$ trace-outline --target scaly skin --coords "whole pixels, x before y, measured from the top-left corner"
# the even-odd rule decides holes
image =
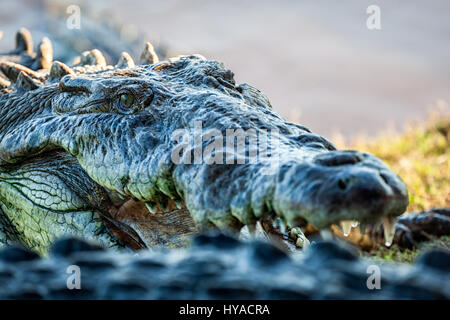
[[[408,203],[407,191],[403,181],[381,161],[372,155],[355,151],[338,151],[331,143],[302,126],[287,122],[273,110],[268,100],[261,92],[247,84],[236,85],[231,72],[220,63],[197,56],[178,57],[160,63],[148,44],[138,67],[125,54],[116,67],[108,66],[98,50],[83,54],[73,69],[55,61],[51,69],[37,72],[8,62],[1,63],[0,68],[12,84],[4,87],[0,100],[0,200],[4,238],[17,240],[40,252],[45,252],[55,238],[68,234],[101,239],[106,246],[125,246],[136,249],[162,244],[179,247],[185,244],[185,236],[212,226],[229,231],[247,226],[252,230],[257,221],[280,217],[292,227],[309,223],[320,229],[345,220],[356,220],[363,223],[395,218],[404,212]],[[171,138],[183,129],[184,135],[196,137],[197,123],[216,137],[230,129],[239,129],[261,135],[269,131],[278,137],[278,144],[272,148],[272,155],[260,155],[258,163],[209,164],[217,153],[204,152],[202,162],[189,164],[174,162],[173,155],[182,154],[182,160],[195,153],[199,145],[185,144],[185,140]],[[248,137],[237,149],[227,150],[231,160],[242,159],[245,151],[254,151]],[[200,143],[204,151],[218,146],[209,136]],[[151,215],[146,207],[156,207],[157,214]],[[181,207],[174,210],[174,201]]]
[[[0,251],[0,299],[205,299],[362,299],[450,299],[450,252],[441,250],[431,250],[424,254],[412,265],[381,263],[358,258],[358,252],[339,241],[315,243],[300,259],[292,259],[283,252],[266,243],[260,242],[243,243],[222,235],[197,237],[190,248],[169,251],[165,250],[143,251],[138,254],[118,253],[75,239],[58,240],[51,249],[48,259],[44,259],[21,248],[11,246]],[[72,274],[68,274],[68,267],[75,265],[81,268],[80,290],[68,290],[68,284],[74,283]],[[380,286],[374,288],[374,269],[380,268],[381,278]],[[178,308],[167,311],[167,316],[178,314]]]

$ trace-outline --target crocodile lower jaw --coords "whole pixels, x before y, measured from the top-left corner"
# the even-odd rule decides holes
[[[109,209],[109,214],[114,222],[112,226],[110,221],[105,221],[112,233],[129,247],[133,249],[138,249],[160,247],[184,247],[188,244],[190,237],[198,232],[197,228],[188,211],[183,202],[176,203],[171,199],[163,209],[161,205],[153,205],[150,210],[148,203],[128,198],[118,197],[117,194],[109,193],[113,204]]]
[[[118,222],[124,227],[120,231],[116,230],[115,235],[121,239],[138,236],[139,238],[134,241],[128,242],[128,246],[137,249],[165,246],[170,247],[181,247],[186,246],[190,237],[199,231],[183,201],[179,201],[169,200],[167,204],[163,205],[150,202],[139,201],[121,196],[117,193],[109,191],[110,195],[114,205],[109,209],[109,213],[114,220]],[[396,218],[387,216],[380,219],[383,226],[386,246],[390,246],[393,240],[395,229]],[[347,237],[351,231],[359,225],[359,222],[354,220],[350,221],[343,220],[339,223],[345,237]],[[140,242],[142,246],[135,245]]]

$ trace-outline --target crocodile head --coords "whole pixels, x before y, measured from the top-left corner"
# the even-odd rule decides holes
[[[31,178],[35,192],[20,192],[32,204],[39,204],[42,209],[37,215],[49,215],[50,202],[52,214],[65,211],[100,211],[116,220],[128,215],[139,214],[133,222],[151,220],[155,210],[170,211],[171,222],[175,227],[178,217],[174,209],[170,210],[171,202],[185,207],[196,228],[213,226],[228,230],[254,225],[260,219],[281,217],[292,227],[307,222],[318,228],[324,228],[344,220],[369,222],[392,218],[404,212],[408,203],[407,189],[400,178],[375,156],[357,151],[339,151],[330,142],[302,126],[288,122],[279,116],[262,93],[248,84],[235,84],[232,72],[224,68],[223,64],[193,55],[148,65],[133,66],[123,69],[108,67],[93,71],[67,70],[62,78],[53,78],[29,91],[17,90],[0,96],[1,123],[0,160],[4,172],[24,170],[24,163],[34,163],[34,167],[65,181],[58,192],[42,192],[43,204],[36,200],[43,183],[35,173]],[[139,227],[131,226],[144,243],[148,244],[145,233]],[[75,170],[60,166],[61,160]],[[77,177],[72,185],[67,177]],[[73,199],[81,199],[75,208]]]

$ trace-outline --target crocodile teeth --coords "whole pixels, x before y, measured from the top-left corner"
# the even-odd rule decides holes
[[[387,247],[391,246],[395,233],[396,218],[390,217],[383,217],[382,220],[383,228],[384,230],[385,244]]]
[[[302,248],[305,249],[310,245],[310,241],[302,234],[300,235],[299,235],[296,241],[296,247]]]
[[[156,204],[149,202],[145,202],[145,205],[149,212],[149,213],[154,214],[156,213]]]
[[[281,233],[285,233],[287,228],[287,226],[285,220],[279,217],[277,217],[277,224],[278,228]]]
[[[299,230],[300,229],[295,227],[293,228],[289,231],[289,236],[293,239],[297,239],[300,233]]]
[[[352,226],[352,221],[350,220],[344,220],[340,222],[343,233],[345,237],[346,237],[350,234]]]
[[[178,209],[182,209],[182,205],[181,200],[175,199],[174,202],[177,208]]]
[[[351,223],[351,227],[354,228],[356,228],[359,224],[359,222],[355,220],[354,219]]]
[[[303,233],[301,229],[297,227],[293,227],[289,232],[289,237],[293,240],[295,240],[295,246],[301,248],[306,249],[310,244],[309,240],[306,237]]]

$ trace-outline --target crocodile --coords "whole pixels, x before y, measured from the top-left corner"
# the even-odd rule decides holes
[[[160,62],[151,44],[147,43],[137,65],[125,51],[115,66],[108,65],[99,49],[83,52],[72,66],[51,59],[51,42],[46,38],[34,53],[28,31],[22,28],[16,35],[16,49],[0,58],[0,160],[0,241],[3,245],[16,242],[45,255],[55,239],[70,235],[98,240],[106,247],[136,250],[161,246],[180,247],[188,245],[192,235],[213,228],[238,236],[245,228],[251,235],[259,230],[273,239],[292,240],[301,247],[308,242],[303,233],[311,226],[318,231],[340,223],[346,233],[359,223],[362,231],[367,224],[382,221],[387,244],[411,237],[411,231],[400,227],[395,221],[408,207],[408,191],[401,178],[376,156],[353,150],[338,150],[332,143],[301,125],[288,122],[278,115],[264,94],[248,84],[236,84],[233,73],[221,63],[198,55],[179,56]],[[431,221],[444,220],[448,224],[448,216],[433,214]]]

